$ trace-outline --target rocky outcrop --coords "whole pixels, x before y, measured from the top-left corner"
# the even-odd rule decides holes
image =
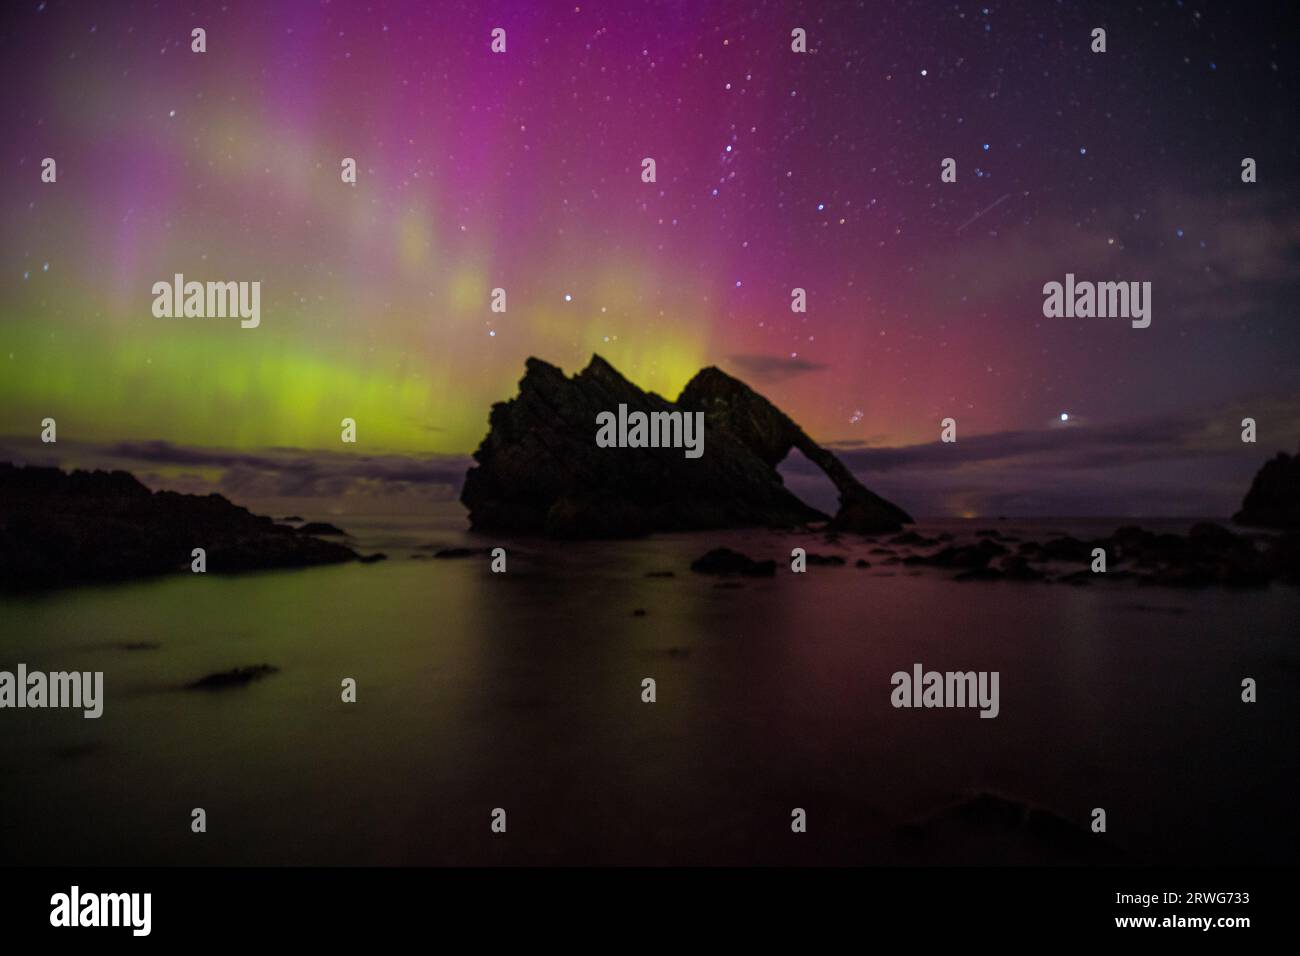
[[[900,826],[898,833],[900,847],[912,857],[908,862],[951,863],[996,863],[1000,865],[1091,865],[1120,863],[1126,859],[1123,852],[1080,822],[1024,801],[988,792],[978,792],[966,795],[934,813]]]
[[[833,455],[820,447],[786,416],[742,382],[710,367],[695,376],[675,404],[635,386],[598,355],[573,378],[537,358],[528,359],[517,397],[492,407],[489,433],[474,455],[477,465],[469,470],[461,495],[474,530],[580,538],[633,536],[658,531],[684,531],[734,527],[794,527],[829,519],[786,490],[776,466],[793,447],[824,469],[840,491],[841,507],[831,524],[846,530],[873,532],[897,530],[910,516],[864,488]],[[680,448],[599,448],[595,442],[597,414],[615,411],[622,404],[631,412],[702,412],[705,424],[703,456],[689,460]]]
[[[794,448],[824,472],[839,492],[839,509],[830,525],[831,529],[871,534],[896,530],[912,520],[906,512],[865,488],[833,454],[817,444],[790,418],[744,383],[714,367],[701,370],[687,385],[676,403],[683,409],[705,412],[706,428],[731,434],[773,470]]]
[[[691,571],[702,574],[725,575],[736,574],[753,577],[769,577],[775,574],[776,564],[775,560],[754,560],[743,554],[728,548],[723,547],[712,550],[691,563]]]
[[[1231,519],[1237,524],[1258,527],[1300,530],[1300,453],[1294,456],[1280,452],[1276,457],[1266,463],[1256,475],[1239,511]]]
[[[235,505],[220,495],[196,496],[164,491],[152,492],[126,471],[62,471],[56,468],[22,467],[0,463],[0,591],[32,590],[87,583],[101,583],[190,570],[193,548],[204,548],[208,573],[308,566],[355,560],[358,554],[343,545],[314,538]]]

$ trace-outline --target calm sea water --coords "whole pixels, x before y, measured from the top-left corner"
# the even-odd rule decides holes
[[[188,576],[0,602],[0,667],[105,671],[106,705],[99,721],[66,711],[0,711],[0,860],[10,863],[429,864],[456,863],[1037,862],[1037,853],[948,836],[921,848],[899,841],[899,829],[972,792],[994,791],[1086,825],[1093,806],[1108,810],[1108,843],[1136,862],[1293,862],[1297,852],[1295,698],[1300,590],[1180,591],[1135,587],[952,582],[944,572],[882,565],[871,541],[753,532],[671,535],[620,543],[493,542],[466,537],[460,513],[427,518],[337,520],[363,552],[386,551],[386,563],[235,576]],[[1001,716],[980,720],[975,710],[894,710],[889,676],[917,662],[938,670],[999,670]],[[727,587],[687,570],[692,559],[720,544],[779,560],[796,544],[849,562]],[[509,573],[489,574],[487,559],[411,560],[418,545],[507,545]],[[213,671],[266,662],[281,671],[249,686],[218,692],[186,691],[183,685]],[[1003,533],[1109,532],[1117,522],[1053,523],[998,522]],[[986,521],[921,524],[919,531],[969,534]],[[809,833],[790,833],[790,808],[807,809]],[[1241,678],[1259,681],[1259,703],[1240,702]],[[191,808],[207,810],[208,833],[190,833]],[[358,703],[340,702],[342,678],[357,679]],[[641,680],[657,680],[657,704],[641,703]],[[507,810],[507,834],[490,833],[490,813]]]

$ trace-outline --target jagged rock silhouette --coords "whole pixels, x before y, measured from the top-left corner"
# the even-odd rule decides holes
[[[476,465],[468,471],[461,495],[475,530],[577,538],[633,536],[658,531],[680,531],[752,526],[793,527],[827,520],[838,529],[867,533],[894,531],[912,520],[906,512],[864,488],[838,459],[809,438],[796,423],[743,382],[711,367],[696,374],[675,404],[635,386],[597,354],[572,378],[540,358],[528,358],[517,397],[492,406],[489,433],[475,453]],[[703,412],[705,421],[704,457],[690,460],[679,449],[649,448],[602,449],[595,444],[596,416],[624,404],[630,412]],[[799,500],[786,488],[776,467],[794,447],[826,473],[840,492],[840,509],[833,519]]]
[[[92,583],[105,583],[176,572],[189,573],[193,547],[204,547],[210,571],[215,573],[309,566],[355,560],[359,556],[345,545],[316,538],[234,505],[219,494],[200,496],[164,491],[153,492],[125,471],[64,471],[50,467],[20,467],[0,462],[0,591],[38,589]]]
[[[1263,465],[1256,475],[1239,511],[1233,517],[1233,521],[1242,525],[1286,529],[1300,529],[1300,454],[1280,453]]]

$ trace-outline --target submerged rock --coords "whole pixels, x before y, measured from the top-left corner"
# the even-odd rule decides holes
[[[1032,566],[1022,555],[1011,555],[1004,558],[1000,564],[1000,570],[1005,579],[1021,581],[1034,581],[1043,580],[1047,577],[1044,572]]]
[[[516,398],[492,406],[489,433],[475,453],[476,466],[469,469],[461,495],[473,529],[576,538],[627,537],[658,531],[682,531],[737,527],[798,527],[828,519],[787,490],[776,466],[795,448],[824,471],[840,492],[840,508],[827,529],[867,533],[896,530],[911,519],[905,512],[864,488],[835,456],[811,440],[792,420],[742,382],[712,367],[700,371],[674,403],[632,384],[602,358],[594,355],[586,369],[571,377],[546,362],[530,357]],[[620,405],[644,414],[703,414],[703,455],[687,459],[682,448],[599,448],[595,442],[597,414],[616,411]]]
[[[807,551],[806,556],[806,563],[811,566],[843,566],[846,562],[843,557],[835,555],[824,555]]]
[[[246,685],[253,681],[278,672],[278,668],[270,665],[261,664],[212,673],[188,685],[188,689],[217,690]]]
[[[772,560],[756,561],[739,552],[723,547],[710,551],[691,564],[691,570],[698,573],[722,575],[737,574],[745,576],[771,576],[775,574],[776,562]]]
[[[927,537],[920,534],[915,531],[908,531],[891,539],[889,543],[894,545],[917,546],[931,546],[939,543],[939,539]]]
[[[1094,543],[1133,568],[1143,583],[1177,587],[1200,587],[1214,585],[1245,587],[1266,585],[1277,572],[1252,539],[1211,523],[1199,523],[1191,528],[1187,537],[1171,534],[1158,534],[1135,527],[1120,528],[1109,538]]]
[[[999,565],[975,565],[957,575],[953,580],[962,581],[1044,581],[1048,576],[1042,571],[1034,567],[1022,555],[1011,555],[1002,559]]]
[[[481,554],[485,554],[489,553],[485,549],[481,549],[462,547],[454,547],[437,550],[433,555],[434,559],[455,559],[466,558]]]
[[[1121,527],[1109,536],[1086,541],[1065,535],[1042,542],[1028,541],[1018,544],[1017,553],[1002,560],[1001,564],[980,566],[976,554],[968,554],[973,564],[960,580],[1047,580],[1074,585],[1132,582],[1144,585],[1185,588],[1215,586],[1236,587],[1260,587],[1272,581],[1294,582],[1300,579],[1300,556],[1295,553],[1287,535],[1258,540],[1209,522],[1195,524],[1186,535],[1159,533],[1131,525]],[[1094,550],[1104,551],[1108,566],[1105,572],[1092,571]],[[944,564],[933,556],[913,561],[924,564]],[[985,546],[993,545],[990,539],[981,539]]]
[[[975,545],[949,546],[929,555],[911,555],[904,559],[904,563],[910,565],[931,565],[941,567],[969,569],[981,569],[986,567],[993,558],[1008,554],[1008,548],[987,539],[982,539]]]
[[[1017,550],[1023,554],[1036,556],[1039,560],[1069,562],[1085,562],[1091,559],[1091,547],[1089,543],[1068,535],[1064,535],[1052,538],[1041,544],[1029,542],[1020,545]]]

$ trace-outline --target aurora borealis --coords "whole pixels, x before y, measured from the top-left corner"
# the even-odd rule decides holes
[[[933,444],[945,415],[986,448],[1003,436],[1044,436],[1034,452],[1059,470],[1075,470],[1058,434],[1074,428],[1094,450],[1109,435],[1147,433],[1190,454],[1226,455],[1242,413],[1261,416],[1261,452],[1226,466],[1225,488],[1297,438],[1297,293],[1293,50],[1283,29],[1206,4],[1159,3],[1117,12],[1064,3],[355,3],[103,4],[50,1],[11,5],[3,25],[6,179],[0,296],[0,434],[15,445],[55,416],[62,439],[95,445],[142,441],[243,452],[286,448],[339,453],[339,419],[355,418],[364,455],[467,455],[483,436],[490,404],[510,396],[530,354],[576,371],[597,351],[641,386],[673,398],[696,370],[713,363],[751,382],[823,442],[862,451],[862,467],[886,464],[873,451]],[[1042,317],[1041,287],[1067,273],[1153,283],[1153,324]],[[261,280],[262,325],[153,318],[150,287],[177,272],[199,280]],[[1146,454],[1136,440],[1095,453],[1118,469],[1154,462],[1123,502],[1156,501],[1189,475],[1180,454]],[[956,513],[982,509],[948,488],[933,506]],[[1105,55],[1087,48],[1093,26],[1110,33]],[[807,288],[808,313],[790,312],[791,288]],[[808,54],[790,51],[791,28],[808,30]],[[1258,160],[1259,182],[1240,182],[1243,156]],[[508,290],[508,312],[488,310],[493,287]],[[942,158],[957,159],[957,183],[939,182]],[[344,157],[357,159],[357,185],[339,180]],[[57,159],[57,183],[41,183],[41,160]],[[656,159],[657,183],[641,182],[642,157]],[[192,28],[206,29],[207,52],[190,52]],[[494,27],[507,30],[507,52],[488,49]]]

